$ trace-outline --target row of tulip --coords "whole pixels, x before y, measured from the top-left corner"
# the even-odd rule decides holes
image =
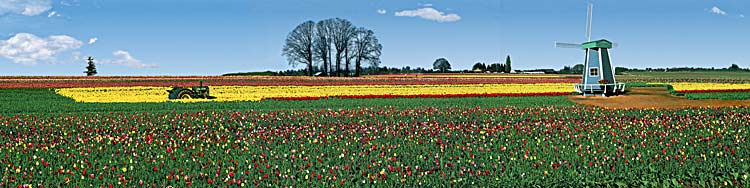
[[[369,75],[364,77],[389,78],[411,78],[415,77],[422,78],[575,78],[579,79],[582,77],[579,75],[565,75],[531,74],[496,74],[474,73],[462,73],[458,74],[452,73],[439,73],[423,74],[418,73],[414,74],[396,74],[374,75]]]
[[[576,107],[540,107],[536,108],[502,107],[493,108],[461,107],[438,108],[420,107],[411,109],[369,108],[330,110],[249,111],[175,112],[157,113],[149,112],[70,114],[34,114],[0,117],[0,187],[234,187],[243,186],[286,187],[290,186],[311,187],[432,187],[445,186],[468,187],[484,186],[491,187],[638,187],[642,186],[707,187],[727,186],[744,187],[750,185],[750,146],[749,142],[750,112],[748,108],[665,110],[606,110]]]
[[[457,97],[480,96],[506,96],[563,95],[572,93],[573,89],[570,84],[558,83],[548,84],[471,84],[465,85],[461,84],[447,85],[363,85],[341,86],[210,86],[210,95],[218,97],[214,101],[258,101],[266,99],[313,99],[333,97],[348,98],[374,98],[413,97]],[[98,87],[94,88],[64,88],[56,89],[57,94],[71,98],[78,102],[163,102],[168,101],[167,94],[168,87]],[[196,102],[209,100],[177,100],[184,102]]]
[[[662,83],[678,83],[682,82],[691,83],[730,83],[737,84],[750,83],[750,79],[746,78],[724,77],[715,77],[711,78],[707,77],[691,78],[677,78],[663,77],[665,78],[655,77],[643,78],[633,77],[621,76],[616,78],[618,82],[639,82]]]
[[[187,77],[183,78],[177,77],[108,77],[96,79],[83,77],[79,78],[54,78],[50,79],[42,78],[0,78],[0,88],[64,88],[87,87],[116,87],[139,86],[151,86],[155,87],[182,86],[182,87],[199,85],[199,81],[204,81],[205,84],[213,86],[285,86],[289,85],[304,86],[354,85],[426,85],[449,84],[519,84],[542,83],[572,83],[579,82],[579,78],[545,77],[479,77],[457,78],[434,78],[412,77],[395,78],[383,77],[349,78],[317,77],[265,77],[261,76],[245,77]]]
[[[445,73],[432,73],[430,74],[396,74],[374,75],[365,75],[361,77],[320,77],[298,76],[93,76],[95,77],[89,76],[0,76],[0,80],[12,81],[29,80],[45,80],[52,81],[57,80],[64,81],[87,80],[165,80],[195,80],[199,79],[216,80],[235,80],[258,79],[275,79],[279,78],[302,79],[333,80],[361,79],[380,78],[580,78],[580,75],[543,75],[521,74],[485,74],[463,73],[459,74]]]
[[[746,91],[750,91],[750,83],[737,84],[725,83],[690,83],[680,82],[678,83],[669,83],[669,85],[672,85],[675,91],[681,93],[694,93],[715,92],[733,92]]]
[[[460,97],[485,96],[489,97],[496,96],[542,96],[571,94],[572,90],[571,84],[561,83],[550,83],[548,84],[452,84],[430,85],[367,85],[329,86],[211,86],[211,95],[219,97],[214,101],[257,101],[267,99],[294,100],[309,100],[333,97],[344,98],[392,98],[396,97],[409,98]],[[166,92],[170,87],[152,87],[136,86],[134,87],[99,87],[65,88],[56,89],[57,93],[63,96],[69,97],[79,102],[167,102]],[[750,84],[697,83],[670,83],[674,88],[676,92],[684,93],[711,92],[750,91]],[[210,100],[177,100],[184,102],[198,102]]]

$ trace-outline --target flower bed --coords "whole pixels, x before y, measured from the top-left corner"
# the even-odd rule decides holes
[[[464,97],[487,96],[546,96],[571,94],[573,90],[570,84],[471,84],[467,85],[364,85],[342,86],[211,86],[210,95],[218,97],[215,101],[257,101],[267,99],[281,99],[308,100],[332,97],[349,98],[385,98],[402,97],[406,98],[419,97]],[[58,94],[71,98],[78,102],[163,102],[168,101],[167,94],[168,87],[98,87],[94,88],[67,88],[55,89]],[[207,101],[209,100],[177,100],[175,101],[190,102]]]
[[[673,86],[675,92],[682,93],[693,93],[714,92],[731,92],[750,91],[750,84],[741,84],[719,83],[690,83],[681,82],[677,83],[667,83]]]
[[[22,77],[18,78],[12,77],[0,78],[0,88],[65,88],[88,87],[117,87],[140,86],[165,87],[176,86],[185,87],[198,85],[198,81],[204,81],[205,85],[216,86],[321,86],[344,85],[427,85],[450,84],[520,84],[543,83],[573,83],[580,82],[580,78],[554,77],[496,77],[436,78],[410,77],[395,78],[383,77],[349,78],[317,77],[310,77],[278,76],[274,77],[266,76],[226,76],[222,77],[214,76],[208,76],[204,77],[28,77],[30,78]]]
[[[466,187],[482,186],[493,187],[716,187],[720,186],[743,187],[750,185],[748,160],[750,155],[748,109],[623,110],[615,111],[576,107],[552,107],[530,108],[507,107],[489,108],[442,108],[422,107],[413,109],[373,108],[326,110],[246,111],[96,113],[80,114],[45,114],[0,116],[0,165],[0,187],[287,187],[291,186],[310,187],[438,187],[443,186]]]

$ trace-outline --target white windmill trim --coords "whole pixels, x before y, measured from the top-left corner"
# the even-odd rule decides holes
[[[590,65],[589,54],[590,53],[589,50],[591,50],[587,48],[585,51],[585,61],[584,65],[583,84],[588,84],[588,79],[590,72],[589,63]]]
[[[598,51],[599,59],[599,70],[604,70],[603,69],[602,52],[601,47]],[[599,80],[597,80],[597,82],[598,84],[598,81],[604,79],[604,75],[606,74],[601,73],[603,74],[599,74]],[[598,71],[600,72],[602,71]]]
[[[618,83],[616,81],[616,74],[615,70],[616,70],[614,65],[613,64],[611,60],[611,52],[610,54],[609,49],[607,49],[608,55],[608,61],[610,65],[610,67],[612,71],[612,76],[613,78],[612,83],[614,84]]]

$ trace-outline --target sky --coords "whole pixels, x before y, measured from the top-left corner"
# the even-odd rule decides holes
[[[373,30],[383,46],[381,65],[392,67],[408,66],[430,68],[436,58],[447,58],[454,69],[470,69],[475,62],[491,63],[503,61],[510,54],[514,69],[560,68],[583,62],[584,54],[582,50],[553,47],[554,42],[585,43],[586,10],[589,3],[594,4],[593,39],[606,39],[618,44],[610,53],[614,66],[641,68],[678,67],[729,67],[732,63],[744,68],[750,67],[750,28],[745,14],[750,15],[750,0],[672,0],[656,1],[634,0],[629,1],[603,0],[330,0],[0,0],[0,75],[83,75],[88,55],[94,58],[100,75],[216,75],[234,72],[298,69],[304,66],[291,66],[281,54],[286,36],[297,25],[308,20],[317,21],[329,18],[345,18],[358,26]]]

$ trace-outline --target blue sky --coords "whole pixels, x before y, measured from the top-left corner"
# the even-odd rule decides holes
[[[586,7],[589,2],[594,2],[593,39],[606,38],[620,45],[611,51],[615,66],[638,67],[727,67],[733,63],[750,68],[748,14],[750,2],[742,0],[599,1],[563,0],[530,1],[486,0],[183,0],[2,0],[0,7],[0,75],[83,75],[86,56],[93,56],[98,64],[100,75],[212,75],[243,71],[281,70],[292,68],[281,55],[284,40],[289,31],[304,21],[338,17],[348,19],[356,25],[373,30],[383,46],[382,65],[393,66],[429,67],[436,58],[446,57],[456,69],[468,69],[476,62],[496,62],[511,54],[515,69],[558,68],[583,62],[583,52],[579,50],[553,48],[553,42],[584,42]]]

